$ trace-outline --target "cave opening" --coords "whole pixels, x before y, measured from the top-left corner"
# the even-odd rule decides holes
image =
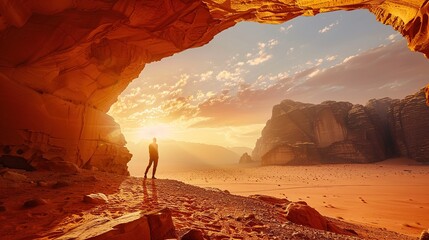
[[[371,96],[360,88],[366,84],[374,84],[381,80],[371,81],[369,69],[359,70],[362,65],[377,66],[378,70],[390,76],[390,82],[382,86],[376,85],[370,88],[387,91],[409,88],[412,84],[402,81],[401,74],[394,74],[404,63],[408,64],[414,61],[406,56],[405,50],[382,55],[386,49],[393,49],[400,45],[397,33],[384,35],[375,46],[362,48],[360,52],[354,44],[359,39],[371,43],[371,34],[359,33],[359,23],[365,30],[372,24],[365,22],[373,15],[358,17],[337,35],[328,36],[347,25],[337,19],[323,20],[331,14],[321,14],[312,19],[320,20],[305,27],[298,27],[297,18],[282,25],[267,25],[264,30],[254,31],[250,29],[222,45],[212,48],[213,52],[205,59],[221,56],[219,69],[206,69],[193,72],[169,63],[158,72],[176,72],[171,81],[159,84],[148,81],[139,89],[138,81],[134,81],[146,64],[188,49],[206,44],[217,34],[239,22],[253,21],[268,23],[279,23],[302,15],[309,16],[324,12],[365,8],[377,16],[377,20],[393,26],[406,36],[411,49],[427,54],[426,30],[427,1],[400,5],[387,2],[370,4],[350,3],[321,4],[308,1],[298,1],[291,5],[275,2],[259,3],[250,5],[243,2],[227,1],[221,4],[210,1],[177,1],[174,6],[167,1],[153,1],[148,5],[135,1],[62,2],[55,5],[33,1],[29,4],[10,1],[7,8],[1,8],[0,66],[1,112],[6,113],[1,120],[1,148],[8,147],[11,155],[31,161],[31,165],[44,165],[46,161],[71,163],[89,169],[128,174],[126,163],[132,157],[125,146],[126,142],[116,122],[106,112],[130,83],[131,90],[124,91],[124,95],[141,96],[141,90],[149,90],[158,94],[144,93],[145,97],[129,103],[125,97],[109,111],[118,120],[118,109],[128,119],[118,121],[125,131],[128,141],[132,141],[127,131],[133,131],[138,138],[147,131],[138,128],[160,117],[168,123],[154,126],[149,132],[161,132],[166,139],[171,132],[172,120],[180,122],[183,128],[176,127],[178,136],[188,136],[192,140],[215,140],[229,146],[245,145],[249,149],[270,113],[273,103],[288,98],[306,102],[315,102],[335,96],[356,103],[350,96]],[[347,75],[356,77],[360,85],[331,84],[339,77],[330,73],[347,71],[357,73]],[[325,97],[316,94],[313,84],[323,77],[328,81],[318,87],[324,90]],[[421,79],[414,69],[422,64],[415,64],[402,74]],[[292,42],[289,36],[301,36],[296,46],[284,45]],[[252,23],[242,23],[224,33],[234,32]],[[198,64],[210,63],[200,59],[197,63],[183,63],[198,70]],[[332,48],[340,52],[326,52],[315,57],[317,51]],[[145,107],[143,111],[121,111],[135,107]],[[334,41],[345,38],[347,43],[342,47]],[[150,108],[143,106],[156,104],[159,99],[164,103]],[[195,50],[190,50],[175,57],[186,56]],[[141,76],[146,77],[150,69],[150,64]],[[353,11],[346,14],[351,16],[362,11]],[[235,51],[243,46],[250,50]],[[167,13],[161,17],[154,13],[163,12]],[[389,59],[402,58],[394,63]],[[311,60],[301,61],[307,55]],[[376,56],[365,60],[364,56]],[[422,32],[415,34],[416,28]],[[251,39],[256,36],[266,38]],[[303,34],[290,34],[297,31]]]
[[[365,10],[356,10],[348,12],[341,11],[322,14],[312,17],[300,17],[279,25],[269,25],[247,22],[241,23],[219,34],[207,45],[194,49],[190,49],[155,63],[148,64],[138,78],[134,80],[120,96],[118,102],[112,106],[109,112],[121,126],[123,132],[128,142],[128,148],[134,156],[129,165],[130,169],[137,168],[135,159],[145,158],[139,149],[154,136],[164,139],[191,142],[199,142],[226,147],[242,147],[253,148],[255,143],[271,114],[272,107],[285,99],[317,104],[327,100],[344,101],[365,105],[370,99],[388,97],[399,99],[416,92],[426,84],[425,77],[429,64],[422,54],[409,52],[404,39],[390,27],[377,22],[372,14]]]

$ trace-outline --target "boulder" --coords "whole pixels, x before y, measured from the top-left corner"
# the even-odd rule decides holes
[[[317,229],[327,231],[334,232],[339,234],[352,235],[352,234],[348,232],[341,229],[334,224],[330,222],[324,217],[316,210],[305,203],[306,202],[300,201],[302,202],[293,202],[288,205],[286,211],[286,218],[290,221],[297,224]]]
[[[100,217],[87,222],[79,226],[68,233],[58,238],[58,240],[77,239],[81,239],[102,240],[106,239],[113,240],[120,240],[124,239],[131,240],[150,240],[151,238],[149,226],[147,219],[142,212],[134,212],[115,219],[112,219]]]
[[[421,234],[419,240],[429,240],[429,230],[424,230]]]
[[[303,203],[297,203],[293,202],[288,205],[286,211],[286,218],[290,221],[297,224],[306,226],[317,229],[323,230],[327,230],[328,228],[327,222],[328,222],[320,213],[313,208]]]
[[[83,197],[83,201],[86,203],[95,204],[104,204],[108,203],[108,199],[106,195],[102,193],[93,193],[95,194],[90,194],[86,195]]]
[[[57,239],[59,240],[76,239],[80,240],[81,239],[102,240],[106,239],[113,240],[140,240],[177,239],[177,237],[170,210],[166,208],[161,210],[156,210],[152,212],[146,213],[140,211],[127,214],[116,219],[112,219],[105,217],[99,217],[90,221],[86,222]]]

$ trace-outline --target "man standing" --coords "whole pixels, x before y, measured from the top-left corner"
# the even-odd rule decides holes
[[[155,175],[158,162],[159,155],[158,154],[158,144],[155,142],[157,141],[156,138],[153,138],[153,142],[150,144],[149,145],[149,163],[146,169],[145,173],[144,178],[147,178],[147,173],[149,170],[152,164],[153,162],[154,164],[154,165],[152,173],[152,179],[156,179]]]

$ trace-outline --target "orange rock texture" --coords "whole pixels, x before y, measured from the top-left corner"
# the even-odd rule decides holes
[[[201,46],[209,42],[216,34],[240,21],[255,21],[263,23],[281,23],[302,15],[311,16],[320,13],[338,10],[367,9],[376,15],[379,21],[391,25],[407,39],[411,50],[422,52],[429,58],[428,10],[429,4],[428,0],[337,0],[333,1],[307,0],[285,0],[281,1],[265,0],[247,1],[227,0],[26,0],[0,0],[0,111],[2,115],[0,122],[0,156],[10,155],[24,158],[35,167],[39,161],[69,161],[80,167],[124,174],[128,173],[126,165],[131,156],[125,146],[125,140],[118,125],[106,113],[117,97],[143,69],[145,65],[189,48]]]

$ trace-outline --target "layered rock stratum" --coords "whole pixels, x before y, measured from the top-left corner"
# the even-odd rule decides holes
[[[295,102],[291,100],[285,100],[273,107],[272,116],[265,126],[252,154],[253,159],[262,161],[263,164],[301,164],[324,163],[366,163],[384,160],[390,157],[405,157],[414,159],[420,162],[429,162],[429,138],[423,129],[429,129],[429,109],[425,103],[425,93],[423,88],[421,91],[402,100],[396,100],[388,98],[370,100],[365,106],[346,102],[327,101],[320,104],[310,104]]]
[[[51,162],[70,162],[81,168],[128,174],[126,163],[132,158],[125,146],[125,140],[118,125],[106,113],[117,97],[142,70],[146,64],[188,49],[206,44],[218,33],[242,21],[254,21],[262,23],[282,23],[299,16],[310,16],[325,12],[341,10],[367,9],[375,15],[378,21],[391,25],[407,39],[410,49],[429,56],[428,12],[429,4],[427,0],[404,1],[400,0],[342,0],[334,1],[300,0],[276,1],[263,0],[251,1],[223,0],[29,0],[0,0],[0,111],[2,115],[0,122],[0,156],[15,157],[34,167],[47,165]],[[338,151],[351,146],[338,146]],[[340,131],[332,138],[341,137]],[[355,109],[357,115],[361,109]]]

